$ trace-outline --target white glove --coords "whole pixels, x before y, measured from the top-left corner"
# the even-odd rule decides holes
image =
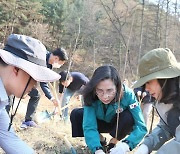
[[[110,150],[110,154],[127,154],[125,153],[131,151],[129,149],[129,145],[127,143],[123,142],[118,142],[120,143],[116,144],[116,147],[115,147]]]
[[[95,153],[96,154],[106,154],[102,151],[104,150],[98,149],[100,150],[96,150]]]
[[[137,95],[140,97],[142,93],[141,91],[137,91]]]
[[[144,98],[147,94],[148,93],[144,92],[142,94],[142,98]]]
[[[148,154],[149,152],[148,148],[145,144],[141,144],[137,150],[134,154]]]

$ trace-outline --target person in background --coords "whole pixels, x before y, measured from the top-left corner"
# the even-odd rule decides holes
[[[40,98],[40,94],[37,88],[33,88],[29,94],[28,94],[30,97],[28,104],[26,113],[25,118],[25,119],[22,123],[21,128],[25,129],[29,127],[38,127],[38,126],[34,120],[33,117],[34,119],[35,112],[37,108]],[[54,68],[60,68],[68,59],[67,53],[66,53],[65,49],[61,48],[59,48],[52,52],[48,52],[47,50],[46,57],[46,62],[47,68],[51,69]],[[53,102],[54,106],[58,106],[58,101],[53,97],[52,92],[51,92],[47,82],[40,82],[40,86],[45,95],[49,100]]]
[[[105,65],[100,67],[96,69],[91,79],[82,92],[84,100],[84,108],[77,108],[72,111],[70,117],[72,128],[72,137],[85,137],[86,144],[91,151],[96,154],[106,154],[101,144],[104,139],[99,133],[109,133],[112,137],[108,145],[108,151],[110,151],[110,154],[124,154],[134,149],[139,143],[147,132],[143,117],[139,104],[133,91],[125,85],[121,83],[118,71],[114,67],[109,65]]]
[[[44,45],[40,41],[30,37],[23,35],[11,34],[8,38],[4,49],[0,49],[0,147],[8,154],[32,154],[36,152],[31,148],[16,135],[14,130],[11,126],[14,117],[18,108],[18,105],[11,114],[11,119],[6,111],[5,107],[9,102],[8,96],[13,95],[20,98],[18,104],[20,103],[22,98],[28,93],[30,92],[32,88],[36,85],[37,81],[40,82],[51,82],[59,79],[60,75],[46,68],[46,49]],[[12,103],[14,103],[15,96]]]
[[[59,73],[61,76],[60,80],[59,81],[59,91],[60,97],[62,101],[61,107],[62,107],[66,106],[69,102],[72,96],[76,93],[78,98],[79,97],[80,97],[78,93],[89,81],[89,79],[83,74],[79,72],[69,72],[63,71]],[[63,110],[62,111],[62,117],[65,122],[67,122],[68,118],[68,107],[67,107]],[[65,86],[65,90],[64,88]]]
[[[145,90],[144,89],[143,87],[137,87],[139,88],[134,88],[134,92],[137,98],[137,99],[140,103],[143,114],[144,119],[147,126],[148,122],[149,116],[152,110],[152,106],[154,101],[154,98],[150,96],[152,95],[148,94],[150,93]]]
[[[180,65],[173,54],[170,49],[166,48],[158,48],[153,50],[152,50],[147,53],[141,58],[138,66],[138,70],[139,78],[133,87],[135,88],[140,86],[144,86],[146,90],[150,93],[150,95],[156,99],[155,103],[155,107],[158,114],[160,118],[160,122],[152,131],[152,132],[145,137],[144,140],[136,152],[136,154],[150,154],[153,150],[157,151],[157,154],[167,154],[171,153],[175,154],[179,154],[180,150]]]

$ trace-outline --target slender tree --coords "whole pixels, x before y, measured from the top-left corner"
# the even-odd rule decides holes
[[[143,36],[144,22],[144,12],[145,4],[145,0],[142,0],[142,7],[141,18],[141,22],[140,35],[140,40],[139,47],[138,58],[138,62],[140,60],[142,52]]]
[[[168,22],[169,18],[168,20],[169,12],[169,6],[170,0],[166,0],[166,13],[165,26],[165,41],[164,46],[167,47],[168,45]]]

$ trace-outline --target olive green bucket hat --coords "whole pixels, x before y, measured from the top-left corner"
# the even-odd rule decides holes
[[[178,63],[174,55],[169,48],[158,48],[153,50],[152,50],[145,54],[140,60],[138,67],[138,74],[139,78],[135,84],[134,83],[133,88],[135,88],[139,87],[143,85],[148,81],[155,79],[159,79],[172,78],[180,76],[180,63]]]

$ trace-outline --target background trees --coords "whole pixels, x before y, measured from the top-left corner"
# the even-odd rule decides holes
[[[137,64],[140,57],[153,48],[162,47],[168,47],[174,52],[180,61],[180,22],[180,3],[176,0],[105,0],[23,0],[0,0],[0,42],[3,44],[7,36],[12,33],[19,33],[29,35],[40,39],[47,47],[50,51],[58,47],[62,46],[72,52],[76,42],[76,48],[73,54],[73,61],[72,70],[80,71],[90,76],[95,68],[100,65],[107,64],[112,64],[120,71],[122,78],[127,78],[132,80],[136,78],[137,69]]]

